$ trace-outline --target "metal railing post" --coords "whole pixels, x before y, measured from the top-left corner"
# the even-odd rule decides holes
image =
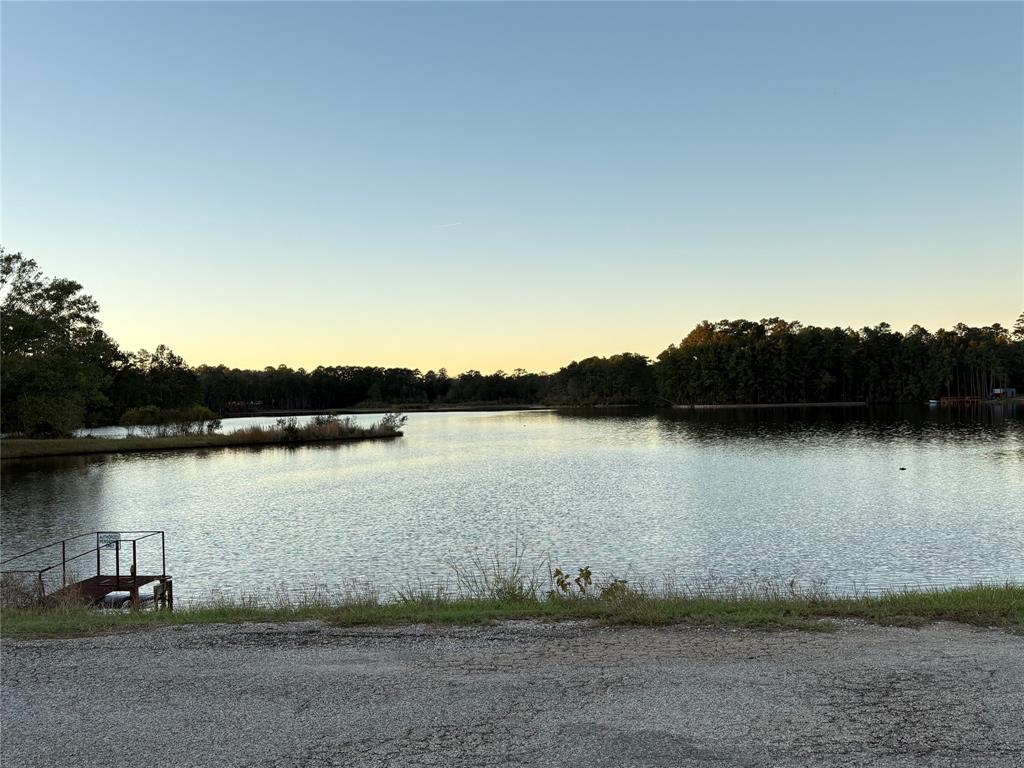
[[[132,564],[130,570],[131,579],[130,588],[130,595],[132,610],[138,610],[141,604],[140,600],[137,573],[137,539],[132,539]]]
[[[97,530],[96,535],[96,575],[100,577],[101,567],[101,555],[99,543],[99,533]]]
[[[164,531],[160,531],[161,539],[161,543],[162,565],[162,576],[166,577],[166,563],[165,540],[165,535]]]
[[[62,540],[62,587],[66,587],[67,585],[66,555],[66,540]]]
[[[115,549],[115,583],[117,588],[120,589],[120,569],[119,571],[120,563],[120,559],[119,555],[120,551],[120,541],[114,541]]]

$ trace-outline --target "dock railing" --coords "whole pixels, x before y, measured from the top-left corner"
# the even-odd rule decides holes
[[[163,530],[123,531],[92,531],[49,543],[0,561],[0,576],[4,583],[4,603],[9,602],[7,592],[32,593],[39,602],[56,592],[80,585],[102,585],[108,591],[137,591],[139,584],[157,581],[163,584],[169,580],[166,570],[166,538]],[[150,540],[154,543],[159,536],[160,550],[159,573],[139,574],[139,542]],[[127,574],[122,571],[122,550],[127,550],[130,543],[131,561]],[[95,557],[95,575],[85,577],[80,570],[83,563],[88,563],[90,571]],[[104,573],[105,559],[109,565],[110,558],[103,555],[113,553],[113,573]],[[37,567],[29,567],[30,558],[35,559]],[[145,547],[150,555],[154,554],[151,547]]]

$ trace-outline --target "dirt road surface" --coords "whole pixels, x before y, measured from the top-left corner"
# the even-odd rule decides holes
[[[4,767],[215,766],[282,768],[300,766],[875,766],[1024,766],[1024,637],[945,624],[916,630],[847,623],[837,633],[773,633],[685,628],[596,628],[582,625],[521,622],[483,628],[431,627],[340,629],[317,623],[188,626],[88,639],[3,642],[0,753]]]

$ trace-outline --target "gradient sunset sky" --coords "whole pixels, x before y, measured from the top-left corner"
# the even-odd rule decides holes
[[[105,329],[127,350],[167,343],[190,362],[239,366],[343,364],[399,365],[419,368],[555,370],[573,359],[629,351],[655,355],[702,319],[782,317],[828,326],[991,324],[1011,325],[1024,306],[1023,6],[1019,3],[564,3],[2,3],[2,244],[33,258],[50,274],[76,278],[100,302]]]

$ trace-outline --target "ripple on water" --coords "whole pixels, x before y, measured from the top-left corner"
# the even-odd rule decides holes
[[[961,418],[932,414],[823,409],[807,411],[413,413],[401,440],[371,443],[62,458],[3,464],[2,525],[4,556],[52,539],[92,529],[166,529],[169,566],[182,594],[300,581],[366,579],[393,586],[448,575],[451,560],[464,561],[474,553],[510,552],[517,535],[526,543],[528,561],[574,567],[589,565],[601,576],[685,580],[713,572],[724,578],[826,578],[831,584],[876,586],[1024,578],[1024,427],[1020,418]],[[227,431],[259,420],[224,420]]]

